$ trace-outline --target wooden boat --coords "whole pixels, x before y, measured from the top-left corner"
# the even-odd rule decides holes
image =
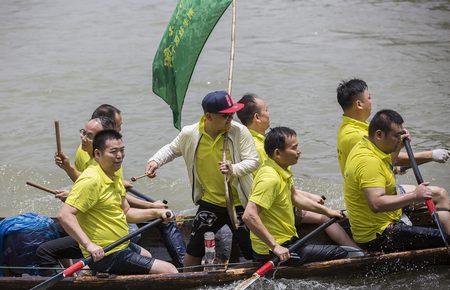
[[[344,274],[348,277],[377,276],[412,268],[416,269],[423,266],[438,265],[450,265],[450,256],[445,247],[385,254],[371,254],[367,256],[342,259],[330,261],[309,263],[295,267],[279,266],[276,272],[275,278],[297,278],[335,276]],[[66,278],[49,288],[54,290],[83,289],[185,289],[206,285],[211,286],[227,284],[250,277],[259,265],[250,264],[239,264],[230,266],[226,269],[222,266],[211,271],[191,272],[175,274],[129,275],[120,276],[114,275],[81,276]],[[0,277],[0,289],[28,289],[48,279],[48,277],[32,276],[23,276],[21,277]],[[167,257],[157,230],[150,230],[144,233],[140,242],[144,246],[150,249],[154,255],[159,258]],[[421,224],[427,224],[429,220],[427,213],[423,212],[416,215],[415,222]],[[187,237],[190,230],[190,223],[184,222],[179,224],[183,234]],[[318,243],[330,243],[326,236],[322,234],[313,242]],[[302,233],[315,228],[315,226],[301,225]]]

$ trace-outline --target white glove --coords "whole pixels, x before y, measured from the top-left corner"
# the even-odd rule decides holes
[[[434,149],[436,150],[432,150],[432,159],[433,161],[441,163],[445,163],[450,156],[450,150],[442,149]]]

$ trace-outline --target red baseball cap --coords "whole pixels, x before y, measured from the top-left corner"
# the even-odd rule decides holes
[[[231,98],[229,94],[225,91],[215,91],[210,93],[205,96],[202,102],[202,106],[205,113],[207,112],[212,113],[234,113],[240,110],[245,106],[241,103],[234,103]]]

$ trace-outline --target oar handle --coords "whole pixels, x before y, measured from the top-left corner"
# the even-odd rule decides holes
[[[406,149],[409,160],[415,176],[416,180],[419,185],[423,183],[424,181],[419,169],[412,150],[409,139],[404,139],[403,141],[405,149]],[[434,203],[431,199],[427,199],[426,202],[427,207],[430,213],[432,213],[436,211],[436,209]]]
[[[61,155],[62,150],[61,147],[60,132],[59,125],[59,121],[55,121],[54,123],[55,127],[55,134],[56,138],[57,150],[58,155]]]
[[[406,137],[403,141],[405,149],[406,149],[409,160],[415,176],[416,180],[418,184],[422,184],[423,183],[423,179],[418,167],[417,163],[414,157],[414,156],[410,143],[409,139],[406,139]]]
[[[27,181],[26,184],[33,187],[37,188],[52,194],[56,195],[57,193],[56,191],[40,185],[34,183],[29,181]]]
[[[155,202],[155,200],[151,198],[146,195],[145,195],[133,188],[127,188],[127,191],[132,194],[144,200],[151,202]],[[165,204],[166,204],[169,202],[166,200],[161,201]]]

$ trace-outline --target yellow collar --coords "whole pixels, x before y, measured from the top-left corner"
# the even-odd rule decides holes
[[[353,126],[359,127],[363,129],[367,130],[369,125],[367,122],[363,122],[352,118],[344,115],[343,114],[342,119],[343,123],[350,124],[355,125]]]
[[[263,164],[270,166],[275,169],[280,176],[283,180],[286,180],[292,177],[293,174],[292,173],[289,168],[286,170],[279,166],[273,159],[269,158],[263,162],[265,163]]]
[[[391,165],[391,155],[389,154],[387,154],[382,151],[366,137],[364,136],[361,142],[371,150],[376,156],[382,160],[387,160]]]

